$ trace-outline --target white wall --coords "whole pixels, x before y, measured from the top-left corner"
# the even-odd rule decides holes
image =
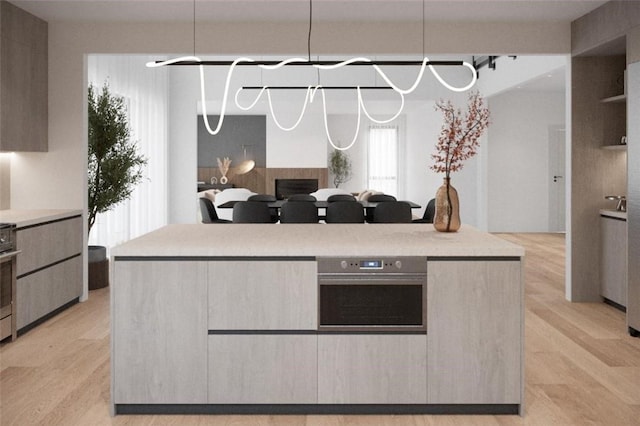
[[[159,23],[49,22],[49,153],[19,153],[12,159],[11,176],[11,209],[46,208],[87,208],[86,160],[87,156],[86,91],[87,85],[85,55],[95,53],[165,54],[172,52],[191,52],[193,48],[193,34],[191,23]],[[512,54],[566,54],[570,52],[570,25],[558,22],[520,23],[434,23],[425,28],[424,39],[416,38],[422,29],[421,23],[381,23],[325,22],[314,25],[314,35],[318,41],[314,47],[319,54],[415,54],[422,51],[423,42],[427,52],[446,54],[472,54],[476,52],[490,52]],[[306,23],[247,23],[239,22],[210,24],[199,21],[196,45],[202,49],[205,45],[208,54],[301,54],[306,46],[291,34],[305,34]],[[169,180],[170,221],[183,199],[182,192],[189,193],[196,178],[194,166],[190,176],[177,175],[177,168],[171,165]],[[190,147],[179,148],[186,135],[175,134],[171,129],[169,157],[184,165],[189,162]],[[88,295],[85,270],[84,298]],[[178,136],[177,144],[171,139]]]
[[[523,92],[515,90],[490,98],[489,102],[492,123],[488,132],[487,174],[488,188],[487,197],[488,231],[493,232],[549,232],[549,182],[551,178],[548,165],[549,151],[549,125],[565,125],[565,93],[546,93]]]

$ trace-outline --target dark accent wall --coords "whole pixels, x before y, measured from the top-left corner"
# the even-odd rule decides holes
[[[197,115],[198,135],[198,168],[217,167],[217,158],[229,157],[232,161],[231,167],[237,167],[244,159],[243,144],[246,148],[247,160],[255,160],[257,169],[266,167],[266,115],[226,115],[220,131],[217,135],[210,135],[204,124],[202,115]],[[210,125],[214,130],[219,120],[219,115],[208,115]]]

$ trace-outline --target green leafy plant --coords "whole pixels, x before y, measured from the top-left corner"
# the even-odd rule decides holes
[[[137,153],[136,143],[132,141],[124,98],[116,96],[110,93],[108,85],[105,83],[101,90],[97,89],[91,84],[88,89],[88,226],[89,232],[94,224],[97,214],[105,212],[111,209],[119,203],[129,198],[135,187],[143,178],[143,169],[147,162],[145,157]]]
[[[334,149],[329,158],[329,165],[328,167],[329,171],[333,176],[333,182],[336,188],[341,184],[350,180],[352,176],[352,168],[351,161],[347,154],[342,150]]]

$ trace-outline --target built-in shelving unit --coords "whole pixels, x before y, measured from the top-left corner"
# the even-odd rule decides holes
[[[605,145],[601,147],[603,149],[617,151],[627,151],[627,145],[623,144],[619,144],[615,145]]]

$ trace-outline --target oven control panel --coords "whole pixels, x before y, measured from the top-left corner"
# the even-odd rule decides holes
[[[426,257],[384,257],[370,256],[372,257],[352,258],[318,258],[318,273],[397,273],[426,273],[427,261]]]

